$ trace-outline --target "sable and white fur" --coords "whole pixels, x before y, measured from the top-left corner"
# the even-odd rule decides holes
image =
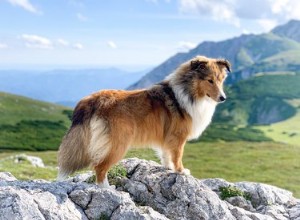
[[[147,89],[130,91],[116,90],[103,90],[86,97],[79,102],[74,110],[71,127],[63,139],[59,151],[58,157],[59,171],[58,180],[62,180],[75,171],[89,166],[93,167],[96,173],[96,182],[108,188],[107,173],[109,168],[123,158],[130,146],[150,146],[156,149],[161,158],[162,164],[166,167],[182,174],[189,174],[188,170],[183,168],[182,159],[184,147],[187,140],[198,138],[211,121],[217,103],[226,99],[223,89],[223,83],[226,77],[226,70],[230,72],[230,64],[227,60],[219,59],[214,59],[198,56],[193,59],[182,64],[162,82]]]

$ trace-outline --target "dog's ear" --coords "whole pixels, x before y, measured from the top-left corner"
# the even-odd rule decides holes
[[[192,60],[190,64],[191,68],[191,70],[200,70],[205,69],[208,62],[209,61],[202,61],[196,60]]]
[[[225,59],[219,59],[215,62],[217,62],[217,64],[223,68],[226,68],[228,72],[231,72],[231,65],[229,61]]]

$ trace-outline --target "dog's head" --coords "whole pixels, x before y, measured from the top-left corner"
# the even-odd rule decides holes
[[[193,101],[205,97],[205,96],[210,98],[216,102],[223,102],[226,100],[226,96],[223,90],[223,86],[227,73],[231,71],[231,66],[228,60],[222,59],[215,59],[209,58],[202,56],[198,56],[183,64],[172,74],[171,74],[169,78],[172,84],[176,87],[182,87],[183,91],[188,94]]]

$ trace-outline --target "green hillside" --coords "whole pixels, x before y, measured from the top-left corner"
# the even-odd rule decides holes
[[[296,50],[300,51],[300,44],[292,40],[286,38],[282,38],[272,33],[265,33],[267,34],[255,35],[252,38],[245,42],[243,46],[239,50],[237,54],[236,60],[233,64],[235,68],[235,71],[250,64],[253,64],[268,57],[276,55],[279,53],[288,51],[292,50]]]
[[[287,119],[270,125],[264,126],[257,126],[256,128],[264,132],[265,135],[275,141],[281,143],[286,143],[294,145],[299,145],[300,147],[300,99],[291,99],[289,100],[285,100],[289,103],[295,108],[297,109],[296,115],[292,117]]]
[[[0,92],[0,149],[32,150],[56,150],[58,147],[62,137],[70,124],[70,120],[69,119],[71,111],[70,109],[60,106],[27,98],[6,93]]]
[[[284,120],[295,115],[296,113],[296,108],[287,102],[286,99],[291,99],[300,98],[300,73],[283,72],[285,73],[278,72],[276,73],[270,73],[258,74],[250,79],[241,81],[234,85],[230,86],[227,90],[228,98],[226,102],[218,106],[218,110],[215,119],[219,122],[227,122],[231,124],[247,125],[260,124],[269,124]]]
[[[299,117],[299,108],[300,104],[295,100],[300,99],[300,72],[271,72],[269,73],[260,73],[251,78],[240,82],[227,88],[227,94],[228,98],[226,102],[218,106],[212,125],[204,132],[202,140],[215,140],[217,139],[227,141],[245,140],[248,141],[263,141],[272,140],[294,144],[298,141],[300,143],[300,133],[294,131],[298,129],[294,125]],[[293,132],[292,137],[282,134],[282,132]]]

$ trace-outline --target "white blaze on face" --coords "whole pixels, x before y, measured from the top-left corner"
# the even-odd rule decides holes
[[[224,89],[220,89],[220,98],[221,96],[224,97],[226,100],[226,95],[223,90]]]

